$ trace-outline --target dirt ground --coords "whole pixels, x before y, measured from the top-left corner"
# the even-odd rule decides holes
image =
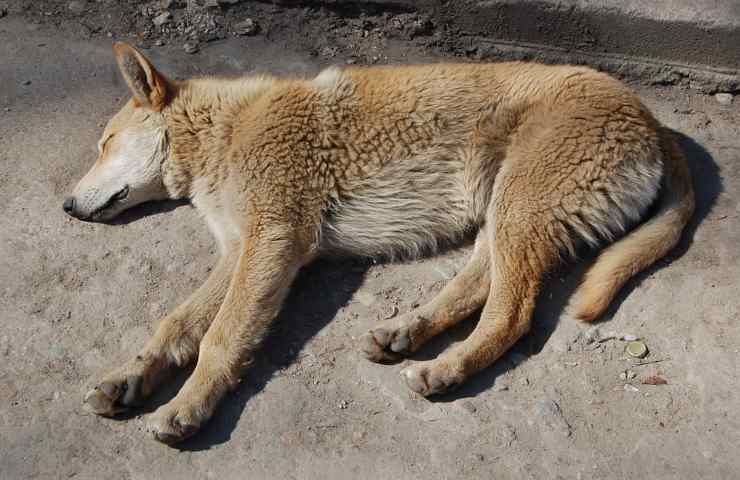
[[[215,259],[215,246],[198,214],[188,204],[170,203],[140,207],[112,225],[82,223],[63,214],[61,201],[94,160],[94,146],[105,122],[128,95],[117,75],[105,29],[95,36],[10,11],[0,22],[0,302],[0,479],[42,478],[125,479],[178,478],[317,479],[376,478],[403,479],[682,478],[731,479],[740,476],[740,384],[737,280],[740,276],[740,173],[739,100],[723,105],[716,98],[674,86],[634,88],[664,123],[682,133],[696,181],[698,212],[679,248],[658,265],[631,282],[596,331],[562,316],[563,306],[583,270],[582,263],[553,273],[538,305],[533,331],[499,362],[453,393],[432,401],[410,394],[398,375],[401,366],[380,366],[362,359],[353,341],[376,321],[428,300],[466,262],[469,246],[421,261],[387,265],[317,263],[301,275],[257,364],[199,435],[174,449],[157,443],[143,432],[143,415],[170,399],[184,380],[186,371],[140,411],[116,421],[85,414],[80,400],[98,376],[136,352],[161,318],[204,280]],[[423,43],[385,38],[361,56],[349,48],[322,53],[324,39],[267,36],[233,35],[198,44],[198,52],[186,54],[181,36],[158,43],[155,35],[146,53],[168,74],[181,77],[201,73],[239,74],[265,72],[311,76],[328,64],[439,61]],[[471,332],[475,318],[438,339],[411,360],[429,358]],[[639,362],[624,355],[624,343],[610,334],[640,336],[651,352]],[[666,379],[666,385],[643,384],[651,375]]]

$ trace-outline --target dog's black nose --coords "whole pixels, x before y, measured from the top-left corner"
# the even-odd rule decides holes
[[[75,199],[72,197],[68,197],[64,200],[63,205],[63,210],[68,214],[72,215],[74,211],[75,205]]]

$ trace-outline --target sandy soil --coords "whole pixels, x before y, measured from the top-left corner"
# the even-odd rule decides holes
[[[397,374],[401,367],[370,364],[357,353],[353,341],[377,320],[429,299],[466,262],[467,246],[432,259],[389,265],[317,263],[301,275],[258,363],[201,434],[175,449],[161,445],[146,437],[141,416],[170,399],[186,376],[186,371],[144,409],[122,420],[107,420],[83,413],[80,400],[97,376],[135,353],[161,317],[202,282],[215,259],[214,243],[195,211],[186,204],[168,203],[137,209],[112,226],[75,221],[62,213],[61,200],[94,159],[93,147],[104,123],[128,95],[114,69],[109,40],[104,34],[87,39],[68,29],[34,23],[12,13],[0,21],[0,313],[0,478],[114,478],[118,479],[181,478],[317,479],[334,478],[599,478],[737,478],[740,468],[737,447],[740,436],[740,399],[738,318],[740,149],[738,103],[723,106],[713,98],[675,87],[635,88],[662,121],[682,133],[695,175],[699,209],[681,245],[672,255],[631,283],[598,327],[602,337],[612,332],[641,336],[651,350],[643,365],[625,356],[621,340],[589,341],[595,332],[560,315],[584,265],[577,265],[553,273],[538,306],[534,330],[500,361],[453,394],[431,401],[410,394]],[[327,64],[358,60],[351,50],[317,55],[314,41],[257,35],[199,44],[199,52],[187,55],[179,42],[155,47],[147,51],[164,72],[178,77],[201,73],[241,74],[259,71],[310,76]],[[436,61],[420,43],[383,41],[376,62]],[[415,359],[429,358],[465,336],[475,324],[473,319],[424,348]],[[646,385],[641,382],[654,374],[666,379],[667,385]]]

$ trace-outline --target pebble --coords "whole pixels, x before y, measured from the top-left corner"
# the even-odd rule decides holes
[[[648,353],[648,348],[643,342],[639,341],[633,341],[628,343],[625,349],[628,355],[637,358],[644,358]]]
[[[72,13],[79,14],[84,13],[86,9],[86,2],[77,0],[73,0],[75,1],[70,1],[67,5],[68,10],[72,12]]]
[[[635,378],[636,377],[636,373],[634,371],[630,370],[623,371],[625,372],[620,373],[620,378],[623,380],[630,380]]]
[[[551,430],[561,434],[565,437],[569,437],[571,434],[571,428],[570,426],[564,417],[558,403],[550,399],[544,399],[537,402],[535,406],[535,413],[537,417],[541,419],[544,426]]]
[[[715,94],[715,100],[722,105],[731,105],[733,101],[733,95],[730,93],[719,93]]]
[[[624,384],[623,390],[624,389],[625,391],[634,392],[639,392],[639,389],[636,387],[630,384]]]
[[[195,42],[186,42],[183,46],[184,51],[189,54],[193,54],[199,51],[199,45]]]
[[[155,26],[161,26],[170,21],[172,17],[172,16],[171,12],[165,11],[155,17],[154,17],[152,21]]]
[[[257,23],[253,19],[248,18],[238,23],[234,24],[233,28],[235,33],[239,35],[245,35],[249,36],[257,34],[259,28]]]

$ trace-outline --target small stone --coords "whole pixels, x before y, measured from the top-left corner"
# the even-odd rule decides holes
[[[248,18],[238,23],[234,24],[233,28],[235,33],[238,35],[245,35],[249,36],[254,35],[258,32],[259,28],[258,24],[253,20]]]
[[[715,99],[719,104],[727,106],[727,105],[731,105],[733,101],[733,94],[729,93],[719,93],[715,94]]]
[[[625,372],[620,373],[620,378],[623,380],[631,380],[635,378],[636,377],[636,373],[634,371],[630,370],[623,371]]]
[[[30,80],[25,80],[23,83],[24,87],[25,86],[31,85],[32,81]]]
[[[339,402],[338,407],[340,409],[346,409],[348,406],[348,402],[345,400],[343,400]]]
[[[648,349],[644,342],[638,341],[633,341],[628,343],[625,349],[627,354],[635,358],[644,358],[648,353]]]
[[[619,338],[620,340],[628,342],[632,342],[638,340],[639,338],[638,336],[630,334],[623,334],[619,336]]]
[[[665,379],[657,375],[651,375],[641,380],[642,385],[643,384],[650,385],[664,385],[668,383]]]
[[[633,392],[639,392],[639,389],[636,387],[630,384],[624,384],[624,388],[623,386],[624,391]]]
[[[193,54],[199,51],[199,45],[195,42],[186,42],[183,46],[184,51],[189,54]]]
[[[75,1],[70,1],[67,5],[68,10],[72,12],[72,13],[79,14],[84,13],[86,9],[86,2],[78,0],[73,0]]]
[[[170,21],[172,17],[172,15],[169,11],[165,11],[155,17],[154,17],[152,21],[155,26],[161,26]]]
[[[155,46],[160,46],[160,47],[165,45],[165,41],[162,39],[157,39],[155,42]]]

